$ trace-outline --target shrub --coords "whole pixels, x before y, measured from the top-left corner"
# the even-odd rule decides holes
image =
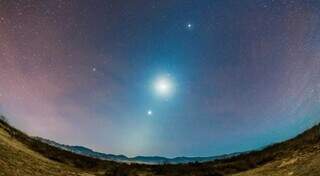
[[[6,117],[2,115],[0,115],[0,120],[4,122],[8,123],[8,121]]]

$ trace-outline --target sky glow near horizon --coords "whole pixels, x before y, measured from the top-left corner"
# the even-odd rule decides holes
[[[2,0],[0,4],[0,112],[7,116],[12,124],[30,134],[47,138],[66,144],[86,146],[102,152],[132,156],[141,155],[158,155],[170,157],[181,156],[208,156],[254,149],[291,137],[320,121],[320,1],[237,1],[185,0],[97,1],[34,1]]]

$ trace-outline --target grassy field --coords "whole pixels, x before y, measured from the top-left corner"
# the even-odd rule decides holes
[[[12,127],[4,121],[0,121],[0,176],[38,176],[42,175],[49,176],[103,176],[101,175],[110,176],[225,176],[223,175],[241,176],[320,176],[320,125],[316,126],[308,130],[302,134],[290,140],[267,147],[260,151],[255,151],[230,158],[202,163],[197,163],[170,165],[150,165],[117,163],[112,161],[105,161],[76,154],[68,152],[41,142]]]
[[[0,128],[0,175],[3,176],[64,176],[90,176],[91,174],[86,173],[75,168],[48,159],[38,153],[31,150],[26,146],[9,135],[8,132]]]
[[[292,156],[274,161],[266,164],[260,167],[244,172],[236,174],[233,175],[236,176],[266,176],[264,175],[271,176],[319,176],[320,174],[320,148],[319,146],[315,146],[314,148],[309,151],[303,152],[295,152]]]

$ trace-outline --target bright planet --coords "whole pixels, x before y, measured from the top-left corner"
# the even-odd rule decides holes
[[[174,87],[173,85],[173,81],[171,80],[169,76],[161,76],[157,78],[154,83],[154,89],[156,94],[162,97],[166,97],[167,98],[171,95],[172,95]]]

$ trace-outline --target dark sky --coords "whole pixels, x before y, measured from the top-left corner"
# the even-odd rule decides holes
[[[214,155],[253,149],[294,136],[320,120],[320,1],[295,1],[283,0],[279,1],[189,0],[98,0],[86,1],[74,0],[66,1],[0,0],[0,112],[8,116],[11,123],[30,134],[45,137],[62,143],[87,146],[102,152],[127,155],[198,156]],[[168,88],[164,94],[158,86],[159,80],[164,79]]]

